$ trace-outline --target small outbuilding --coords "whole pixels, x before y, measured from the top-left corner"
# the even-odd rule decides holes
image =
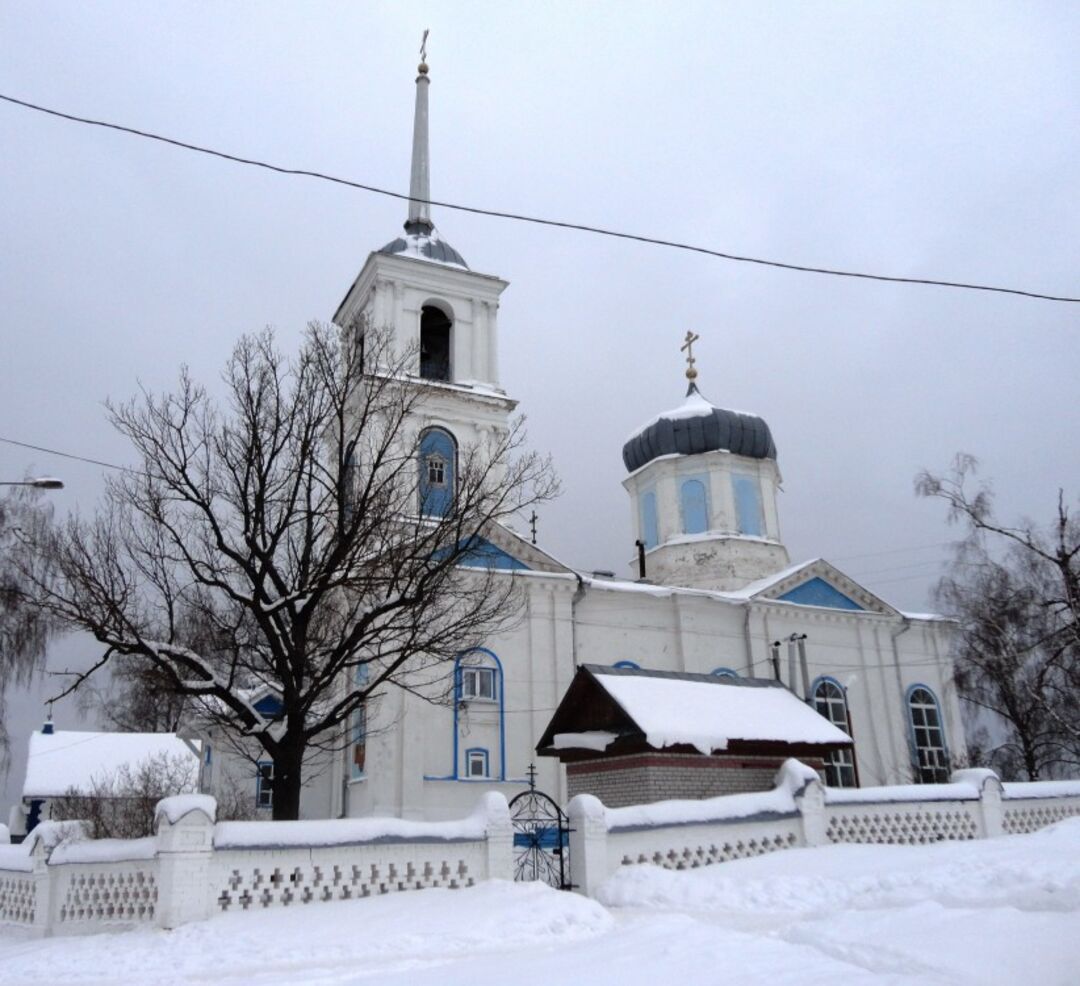
[[[168,765],[173,775],[172,779],[182,790],[197,790],[200,772],[201,750],[198,742],[183,739],[173,733],[140,733],[59,731],[48,721],[40,732],[31,733],[21,804],[14,806],[10,819],[12,836],[20,836],[32,830],[40,821],[50,819],[50,801],[67,796],[100,797],[126,772],[136,772],[145,766]],[[117,792],[118,798],[129,792]]]
[[[587,792],[612,807],[674,799],[699,799],[728,794],[771,789],[776,772],[784,760],[794,756],[823,774],[826,758],[853,748],[853,739],[776,681],[583,664],[577,672],[536,748],[540,756],[556,757],[566,766],[569,796]]]

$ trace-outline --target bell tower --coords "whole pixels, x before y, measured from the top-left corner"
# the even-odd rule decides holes
[[[497,315],[500,296],[509,284],[500,278],[471,270],[462,256],[440,235],[431,218],[428,110],[430,79],[424,46],[416,80],[409,206],[403,234],[370,254],[332,319],[343,331],[363,331],[365,327],[388,331],[397,353],[411,353],[410,376],[427,386],[419,430],[432,425],[450,434],[455,445],[479,443],[491,429],[506,429],[509,416],[516,404],[499,386]]]

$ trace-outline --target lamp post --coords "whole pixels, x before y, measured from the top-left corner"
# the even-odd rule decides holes
[[[35,477],[24,481],[12,482],[0,481],[0,486],[27,486],[41,489],[54,490],[65,488],[62,480],[54,477]]]

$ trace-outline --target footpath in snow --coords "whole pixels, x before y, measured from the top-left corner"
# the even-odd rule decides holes
[[[793,850],[686,872],[671,872],[648,866],[624,868],[603,886],[600,902],[530,884],[487,883],[467,890],[427,890],[356,901],[226,915],[170,932],[155,930],[36,940],[14,931],[0,932],[0,984],[221,984],[341,986],[352,984],[499,986],[551,983],[632,986],[719,984],[742,986],[917,984],[928,986],[1076,986],[1080,981],[1080,818],[1029,835],[920,847],[849,845]]]

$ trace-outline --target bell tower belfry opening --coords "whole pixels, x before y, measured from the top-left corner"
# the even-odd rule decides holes
[[[425,419],[417,423],[417,430],[434,425],[445,429],[463,446],[479,440],[488,430],[506,430],[510,413],[517,404],[500,388],[498,366],[498,313],[500,296],[509,284],[501,278],[471,270],[462,255],[440,234],[431,217],[430,184],[431,162],[428,119],[430,76],[424,48],[416,79],[409,205],[403,233],[369,256],[332,319],[344,332],[388,332],[396,353],[409,355],[410,376],[427,387],[423,408]]]

